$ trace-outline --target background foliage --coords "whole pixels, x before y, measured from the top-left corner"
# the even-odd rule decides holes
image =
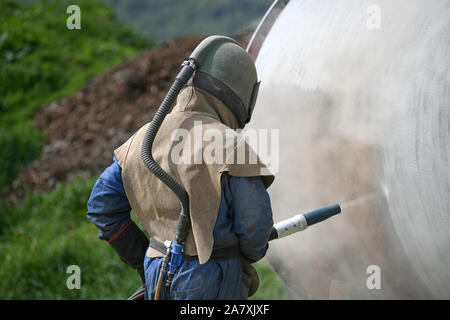
[[[118,13],[118,18],[123,22],[130,25],[136,30],[153,38],[158,42],[162,42],[172,38],[190,34],[205,35],[218,33],[230,36],[236,34],[248,25],[258,23],[273,1],[269,0],[185,0],[181,1],[177,0],[102,0],[115,8]]]
[[[67,4],[75,1],[61,1],[37,3],[26,5],[14,1],[2,0],[0,4],[0,151],[0,189],[9,184],[28,163],[40,154],[43,136],[31,126],[31,114],[42,106],[75,92],[94,75],[118,63],[124,59],[135,55],[142,50],[152,46],[152,41],[135,33],[116,21],[114,9],[95,0],[76,1],[82,8],[82,29],[78,31],[69,31],[66,26],[66,12]]]

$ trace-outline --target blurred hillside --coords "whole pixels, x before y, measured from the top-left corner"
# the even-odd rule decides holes
[[[177,37],[189,35],[204,35],[219,34],[232,36],[248,28],[253,29],[273,2],[272,0],[150,0],[100,0],[113,7],[117,15],[119,21],[158,43],[169,41]],[[28,3],[33,3],[41,0],[19,0]],[[70,3],[76,4],[77,0]]]
[[[113,9],[97,1],[87,0],[77,1],[83,8],[82,30],[68,30],[66,26],[66,7],[72,1],[62,1],[42,3],[36,3],[30,6],[8,0],[1,0],[0,5],[0,151],[0,191],[12,181],[41,152],[43,135],[31,126],[31,115],[44,105],[73,93],[80,89],[92,76],[113,66],[124,59],[134,56],[143,49],[152,47],[152,42],[118,23]]]
[[[113,6],[117,13],[119,20],[131,26],[133,29],[149,36],[153,39],[160,43],[178,37],[188,35],[200,35],[221,34],[231,36],[236,34],[248,27],[257,24],[274,0],[185,0],[181,1],[177,0],[102,0]]]

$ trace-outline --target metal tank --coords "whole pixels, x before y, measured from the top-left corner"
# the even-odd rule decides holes
[[[270,243],[267,260],[298,299],[450,299],[450,177],[449,172],[450,140],[449,110],[450,98],[450,1],[446,0],[293,0],[274,2],[250,41],[248,51],[256,60],[261,86],[251,125],[256,128],[274,129],[279,131],[279,151],[270,155],[270,161],[280,159],[275,181],[270,190],[275,223],[296,214],[335,203],[341,203],[342,214],[307,230]]]

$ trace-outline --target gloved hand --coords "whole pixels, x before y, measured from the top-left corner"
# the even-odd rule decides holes
[[[243,272],[249,276],[250,276],[251,280],[249,288],[248,298],[249,297],[253,296],[256,292],[258,290],[260,281],[259,282],[259,277],[256,270],[251,264],[251,263],[247,261],[244,257],[241,257],[242,264],[243,268]]]
[[[145,235],[136,225],[133,221],[131,221],[107,242],[111,245],[111,246],[118,254],[121,260],[133,268],[136,269],[143,283],[145,283],[145,278],[143,264],[145,256],[149,243],[149,241]]]

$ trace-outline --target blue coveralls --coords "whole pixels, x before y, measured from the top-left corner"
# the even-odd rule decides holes
[[[222,196],[217,219],[213,234],[214,242],[214,249],[225,247],[238,243],[242,255],[246,257],[250,262],[256,262],[264,256],[268,246],[268,240],[273,223],[271,206],[269,196],[260,177],[234,177],[224,173],[221,178]],[[250,278],[242,272],[242,265],[239,257],[229,259],[211,260],[203,264],[199,264],[199,260],[183,261],[173,280],[170,292],[166,290],[160,294],[163,299],[247,299]],[[131,221],[130,214],[131,209],[122,183],[121,168],[114,156],[114,163],[104,171],[95,184],[88,202],[88,217],[99,229],[99,238],[103,240],[109,240]],[[146,288],[146,298],[151,299],[154,295],[162,258],[151,258],[145,257],[144,264]]]

